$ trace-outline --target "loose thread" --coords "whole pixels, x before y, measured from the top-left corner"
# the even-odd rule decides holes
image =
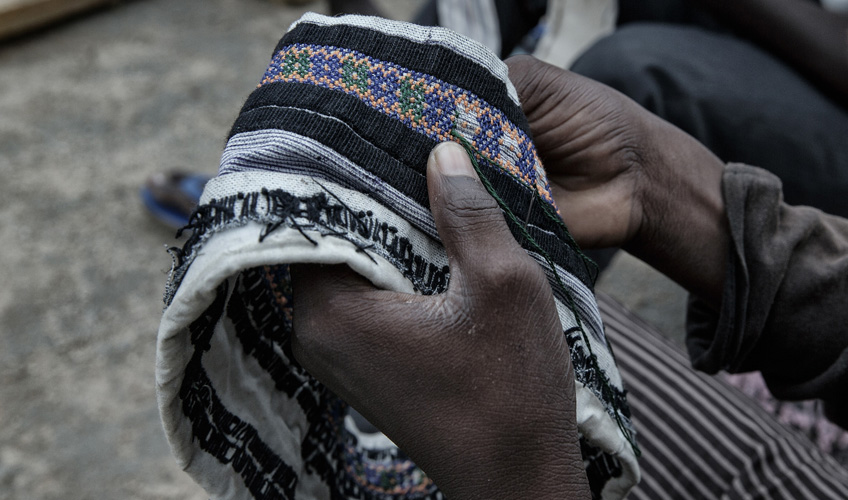
[[[589,357],[592,368],[599,376],[603,389],[603,394],[610,401],[617,425],[630,445],[637,457],[642,454],[632,434],[624,425],[611,385],[607,376],[600,368],[588,337],[583,326],[576,304],[570,291],[562,281],[550,256],[536,241],[495,190],[490,181],[482,171],[478,163],[475,151],[471,144],[454,129],[451,133],[465,149],[476,172],[486,190],[496,201],[509,220],[517,227],[521,234],[528,242],[544,259],[551,269],[557,283],[563,292],[568,302],[568,307],[574,316],[578,328],[589,353]],[[585,265],[587,261],[592,261],[579,250],[576,242],[571,236],[563,221],[547,212],[542,204],[542,211],[557,224],[566,236],[568,245],[578,253]],[[483,160],[491,164],[488,159],[480,155]],[[534,196],[539,196],[534,189]],[[492,165],[497,169],[497,165]]]
[[[339,202],[348,212],[351,216],[355,216],[355,212],[338,196],[325,186],[319,182],[313,176],[312,180],[327,193]],[[361,245],[355,241],[351,241],[357,248],[357,252],[365,254],[375,265],[378,262],[366,251],[375,247],[373,244],[367,246]]]
[[[599,273],[598,266],[592,259],[583,253],[576,241],[570,233],[565,224],[559,216],[541,197],[534,188],[534,199],[538,199],[542,202],[541,207],[542,213],[551,221],[561,229],[565,237],[569,247],[573,249],[581,260],[588,274],[591,277],[593,284]]]

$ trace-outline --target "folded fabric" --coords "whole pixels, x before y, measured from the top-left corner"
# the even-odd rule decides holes
[[[165,430],[179,464],[215,498],[442,499],[437,486],[382,434],[365,432],[347,405],[301,368],[291,354],[291,293],[287,263],[345,264],[380,288],[432,295],[446,290],[450,280],[448,262],[429,210],[425,178],[426,160],[433,146],[448,139],[462,143],[474,158],[482,179],[501,205],[514,236],[547,273],[572,356],[576,377],[578,426],[586,468],[595,498],[621,498],[638,481],[637,448],[624,393],[592,292],[595,270],[579,251],[561,221],[505,65],[486,48],[448,30],[358,16],[330,18],[309,13],[294,24],[276,47],[269,69],[244,106],[231,131],[217,177],[209,182],[188,227],[191,233],[182,249],[172,249],[174,264],[165,293],[166,306],[159,331],[156,374],[159,404]]]

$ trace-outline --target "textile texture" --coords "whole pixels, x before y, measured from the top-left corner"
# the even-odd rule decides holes
[[[607,296],[598,293],[598,302],[608,336],[614,343],[619,367],[628,384],[628,397],[640,435],[642,450],[640,461],[642,480],[628,495],[628,500],[801,500],[843,500],[848,498],[848,469],[818,447],[805,435],[781,424],[770,409],[765,410],[747,395],[726,383],[723,377],[712,377],[692,369],[687,355],[655,329]]]
[[[329,18],[309,13],[294,24],[276,47],[266,74],[246,102],[231,131],[217,177],[210,181],[187,228],[190,233],[183,248],[173,249],[174,265],[165,294],[166,306],[158,335],[157,386],[162,421],[178,463],[215,498],[442,499],[437,486],[384,436],[367,428],[339,399],[298,365],[290,350],[292,298],[287,263],[345,264],[379,287],[407,293],[434,294],[447,290],[451,273],[429,209],[425,175],[427,156],[437,143],[453,139],[466,147],[492,193],[499,199],[512,233],[548,275],[575,369],[578,424],[586,468],[595,498],[622,498],[638,480],[637,448],[621,379],[607,341],[592,290],[596,271],[575,245],[561,221],[505,65],[486,48],[449,30],[356,16]]]

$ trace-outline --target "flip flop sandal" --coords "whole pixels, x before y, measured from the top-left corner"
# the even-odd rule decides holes
[[[140,188],[140,196],[149,213],[161,222],[175,229],[181,228],[186,226],[200,199],[205,185],[210,180],[211,176],[200,174],[189,174],[175,171],[157,173],[148,178],[144,187]]]

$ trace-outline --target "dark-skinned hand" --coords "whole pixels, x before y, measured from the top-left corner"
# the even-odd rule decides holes
[[[427,169],[428,188],[434,219],[448,255],[451,274],[448,290],[441,295],[423,296],[379,290],[344,266],[291,266],[294,296],[294,354],[307,370],[355,408],[397,444],[433,479],[449,499],[590,498],[576,431],[573,370],[548,282],[539,267],[512,238],[501,212],[475,175],[465,151],[454,143],[444,143],[433,150]]]
[[[655,154],[650,148],[646,123],[650,116],[643,116],[638,105],[624,96],[597,83],[543,62],[530,56],[518,56],[507,60],[510,77],[517,90],[536,145],[566,224],[579,243],[586,248],[621,246],[631,240],[640,228],[643,217],[643,209],[638,198],[641,183],[646,182],[641,164],[646,156]]]
[[[578,243],[585,248],[622,247],[649,263],[695,293],[717,304],[720,299],[728,241],[721,190],[722,162],[691,136],[650,113],[622,94],[599,83],[545,63],[530,56],[519,56],[507,60],[510,77],[516,88],[563,219]]]
[[[378,290],[343,267],[293,266],[295,298],[295,354],[305,367],[380,428],[415,460],[451,498],[584,498],[588,493],[576,438],[573,374],[548,285],[539,268],[513,240],[497,207],[476,179],[463,150],[454,145],[439,146],[428,167],[428,185],[433,215],[449,256],[452,275],[449,290],[443,295],[423,297]],[[715,301],[719,299],[727,246],[721,186],[722,163],[690,136],[647,112],[622,95],[602,85],[528,57],[509,59],[510,76],[518,91],[564,219],[578,242],[587,247],[624,246],[695,292]]]

